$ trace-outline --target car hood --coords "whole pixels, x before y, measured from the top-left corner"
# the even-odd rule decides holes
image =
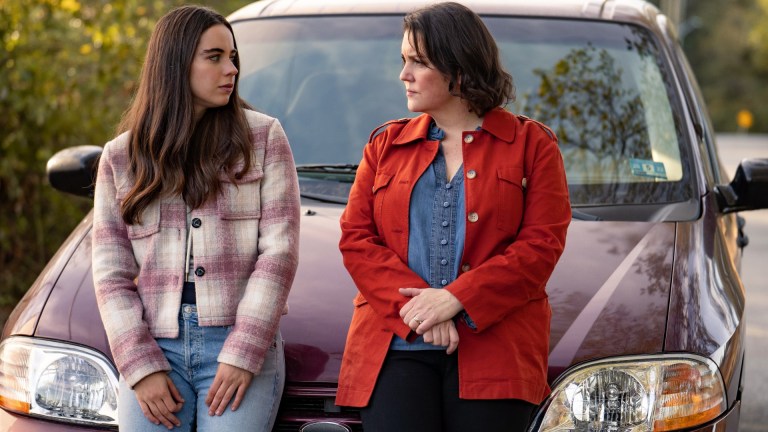
[[[550,381],[572,364],[587,359],[630,354],[655,353],[662,351],[669,298],[675,230],[675,223],[573,221],[570,226],[564,253],[547,285],[552,311],[550,348]],[[300,264],[289,298],[289,310],[280,323],[284,340],[288,381],[294,383],[337,382],[347,330],[353,310],[352,300],[357,290],[343,265],[338,246],[340,234],[339,220],[344,206],[305,199],[302,204]],[[41,277],[40,285],[51,295],[37,295],[39,306],[23,308],[26,319],[15,319],[6,330],[9,334],[31,334],[33,327],[36,336],[70,341],[92,347],[111,357],[96,305],[90,270],[90,214],[72,235],[78,239],[76,249],[52,261],[51,269],[65,267],[59,277]],[[53,270],[44,273],[59,274]]]
[[[675,223],[615,222],[595,222],[573,221],[569,228],[565,250],[548,283],[547,288],[552,310],[549,369],[550,382],[570,365],[585,360],[619,355],[659,353],[663,347],[673,267],[673,256],[675,240]]]
[[[675,228],[673,223],[573,221],[569,229],[565,250],[547,286],[552,309],[550,375],[551,381],[571,364],[585,359],[628,354],[653,353],[662,351],[671,276]],[[357,289],[344,268],[338,246],[340,233],[339,220],[344,206],[304,201],[302,209],[300,264],[289,298],[289,313],[283,317],[281,328],[286,344],[287,379],[292,382],[337,382],[347,330],[353,310],[352,301]]]

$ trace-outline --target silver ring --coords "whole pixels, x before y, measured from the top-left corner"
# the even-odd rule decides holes
[[[419,324],[423,323],[422,319],[421,321],[416,315],[412,320],[417,322]]]

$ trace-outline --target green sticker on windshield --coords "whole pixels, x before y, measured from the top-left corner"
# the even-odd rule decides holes
[[[632,174],[636,176],[658,178],[667,180],[667,175],[663,162],[656,162],[652,160],[630,159],[630,163]]]

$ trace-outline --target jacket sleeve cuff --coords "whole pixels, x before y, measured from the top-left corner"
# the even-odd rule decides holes
[[[256,375],[260,372],[267,351],[275,342],[274,331],[265,331],[265,329],[252,326],[246,329],[238,329],[237,324],[226,340],[222,349],[217,359],[220,363],[225,363],[248,371]]]
[[[144,347],[140,347],[129,353],[122,354],[120,360],[116,355],[115,359],[121,374],[130,387],[132,388],[145,377],[157,372],[169,372],[171,369],[169,362],[159,347],[155,349]]]
[[[470,329],[474,331],[477,331],[477,327],[473,320],[472,319],[466,311],[467,310],[463,310],[459,315],[459,316]]]

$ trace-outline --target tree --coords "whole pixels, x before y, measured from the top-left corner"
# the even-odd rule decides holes
[[[680,29],[685,36],[684,50],[696,75],[708,106],[715,130],[725,132],[737,130],[737,116],[739,111],[747,108],[754,116],[755,122],[751,130],[757,132],[768,132],[768,106],[762,103],[768,96],[768,0],[699,0],[695,1],[684,1],[685,6]],[[662,0],[654,0],[654,4],[659,5]]]
[[[708,0],[706,1],[688,2],[687,16],[698,17],[703,24],[687,36],[684,48],[701,87],[716,130],[720,132],[733,131],[737,130],[737,113],[742,109],[749,109],[755,116],[753,131],[768,131],[768,106],[762,103],[768,96],[768,81],[765,69],[759,70],[757,59],[757,47],[750,44],[750,36],[763,31],[768,23],[768,15],[765,9],[758,8],[755,0]],[[764,4],[766,0],[758,0]]]
[[[756,71],[764,77],[768,72],[768,0],[756,0],[756,6],[755,23],[752,27],[749,35],[748,44],[751,51],[751,59]]]
[[[12,306],[26,290],[66,236],[92,205],[89,200],[69,197],[55,191],[46,183],[45,166],[47,159],[60,149],[79,144],[102,144],[111,138],[122,113],[127,107],[134,91],[147,41],[156,20],[173,7],[186,3],[180,0],[91,0],[87,1],[71,0],[2,0],[0,4],[0,112],[0,307]],[[225,15],[250,1],[245,0],[201,1],[210,4]],[[5,318],[0,310],[0,323]]]

